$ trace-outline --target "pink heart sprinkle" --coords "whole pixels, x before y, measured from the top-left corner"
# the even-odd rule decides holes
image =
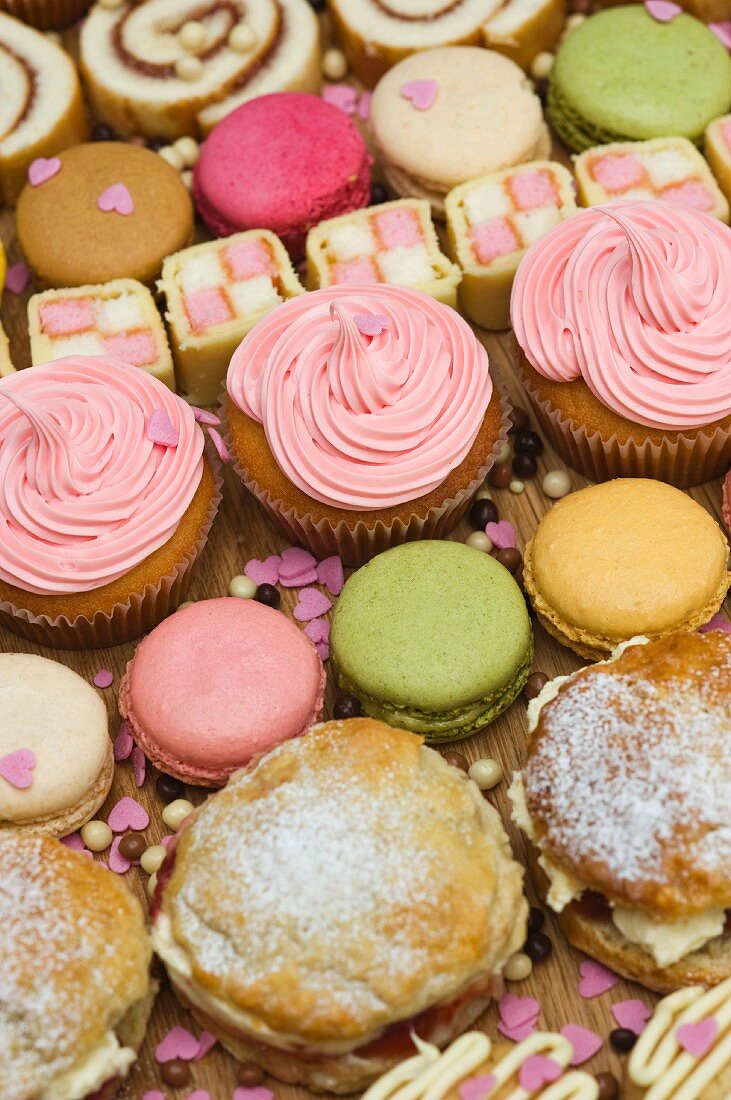
[[[70,849],[78,851],[85,851],[85,845],[78,831],[77,831],[60,838],[61,843]]]
[[[271,555],[263,561],[256,559],[252,559],[247,562],[244,568],[244,574],[255,582],[257,585],[264,584],[277,585],[279,578],[279,569],[281,562],[281,556],[277,555]]]
[[[123,857],[119,850],[119,846],[122,840],[122,836],[116,836],[112,842],[109,853],[108,860],[108,865],[110,870],[117,874],[124,874],[130,869],[131,865],[130,861]]]
[[[149,824],[149,816],[144,808],[134,799],[128,796],[124,796],[116,804],[108,815],[107,823],[114,833],[122,833],[128,830],[143,831]]]
[[[227,464],[230,460],[230,455],[227,447],[221,435],[214,427],[210,427],[208,433],[211,440],[222,463]]]
[[[27,287],[30,277],[30,271],[27,264],[23,262],[21,262],[8,266],[6,274],[5,287],[12,293],[17,295],[21,294]]]
[[[678,1028],[675,1034],[678,1044],[686,1051],[694,1057],[701,1058],[707,1053],[712,1046],[718,1034],[718,1024],[715,1018],[709,1016],[695,1024],[691,1023],[685,1024]]]
[[[468,1079],[460,1084],[458,1090],[461,1100],[484,1100],[492,1089],[496,1086],[497,1080],[493,1074],[483,1074]]]
[[[317,589],[313,588],[303,588],[299,594],[299,600],[293,611],[294,618],[303,623],[323,615],[331,609],[332,603],[330,599]]]
[[[638,999],[633,999],[615,1003],[611,1008],[611,1012],[618,1026],[632,1031],[639,1036],[643,1032],[648,1021],[652,1015],[652,1010]]]
[[[540,1005],[538,1001],[529,997],[520,997],[511,993],[505,993],[500,999],[498,1006],[500,1019],[508,1028],[512,1028],[535,1022],[540,1014]]]
[[[316,568],[317,563],[315,558],[310,552],[298,547],[289,547],[282,552],[279,573],[280,580],[285,581]]]
[[[578,1066],[583,1064],[593,1057],[603,1046],[603,1040],[592,1031],[575,1024],[568,1024],[561,1028],[561,1033],[573,1046],[573,1055],[570,1066]]]
[[[358,117],[361,121],[368,121],[370,114],[372,99],[372,93],[368,91],[362,93],[359,100],[357,113]]]
[[[97,200],[98,207],[103,213],[115,212],[123,216],[131,215],[135,209],[132,197],[127,187],[122,183],[114,183],[104,190]]]
[[[353,116],[356,112],[358,101],[358,94],[356,90],[348,85],[340,84],[331,84],[326,86],[322,89],[321,96],[324,101],[344,112],[347,116]]]
[[[731,21],[724,21],[726,22],[712,23],[708,25],[708,29],[712,31],[721,42],[727,49],[731,50]]]
[[[329,643],[324,641],[315,643],[315,647],[320,659],[323,663],[329,659],[330,651]]]
[[[100,669],[95,675],[93,679],[94,685],[98,688],[105,689],[111,686],[114,681],[114,675],[109,669]]]
[[[318,583],[326,587],[331,595],[336,596],[340,594],[344,585],[344,573],[342,559],[336,555],[324,559],[317,564],[316,570]]]
[[[409,101],[416,110],[428,110],[435,102],[439,89],[438,81],[431,79],[420,79],[404,83],[400,88],[400,95]]]
[[[154,1053],[155,1061],[162,1064],[178,1059],[190,1061],[196,1057],[200,1045],[198,1039],[185,1028],[174,1025],[157,1046]]]
[[[317,573],[314,567],[304,572],[285,579],[280,578],[280,582],[283,587],[294,588],[303,588],[317,582]]]
[[[492,542],[494,546],[500,549],[516,547],[516,533],[512,524],[506,520],[486,523],[485,532]]]
[[[518,1043],[522,1042],[537,1030],[537,1020],[534,1022],[530,1022],[512,1027],[508,1026],[499,1021],[496,1028],[503,1036],[513,1042]]]
[[[677,17],[682,12],[682,8],[671,0],[645,0],[645,6],[648,13],[655,21],[662,23],[666,23]]]
[[[324,642],[328,642],[330,633],[330,624],[328,620],[320,618],[315,618],[307,623],[304,628],[304,632],[315,644]]]
[[[28,170],[28,179],[32,187],[39,186],[53,178],[61,169],[62,163],[59,157],[46,158],[40,157],[32,161]]]
[[[131,762],[137,788],[141,788],[144,784],[146,775],[147,760],[143,752],[138,746],[134,746],[131,753]]]
[[[130,730],[126,722],[122,722],[119,728],[114,744],[114,757],[115,761],[119,762],[127,760],[131,756],[134,746],[134,741]]]
[[[581,979],[578,986],[579,994],[586,999],[591,999],[601,995],[615,987],[619,981],[618,976],[594,960],[585,960],[580,967],[580,973]]]
[[[247,1087],[239,1086],[234,1091],[233,1100],[273,1100],[274,1094],[271,1090],[263,1086]]]
[[[171,423],[165,411],[156,408],[149,416],[146,433],[148,440],[165,447],[177,447],[179,440],[179,432]]]
[[[219,418],[214,414],[206,410],[195,407],[192,409],[194,418],[197,422],[205,425],[217,427],[221,422]]]
[[[194,1058],[195,1061],[202,1060],[213,1048],[216,1044],[217,1040],[215,1036],[205,1030],[200,1033],[198,1050]]]
[[[705,633],[713,631],[720,631],[726,633],[731,633],[731,622],[722,615],[718,614],[712,617],[708,622],[699,628],[699,633]]]
[[[160,842],[161,846],[167,847],[169,843],[173,840],[176,834],[168,834],[161,837]]]
[[[0,757],[0,776],[16,789],[24,790],[31,787],[33,780],[32,772],[38,762],[33,750],[22,748]]]
[[[390,327],[391,323],[390,318],[385,315],[379,314],[356,314],[354,317],[355,322],[361,334],[373,337],[377,336]]]
[[[563,1067],[550,1058],[543,1055],[529,1055],[519,1069],[519,1085],[528,1092],[537,1092],[544,1086],[558,1079],[563,1073]]]

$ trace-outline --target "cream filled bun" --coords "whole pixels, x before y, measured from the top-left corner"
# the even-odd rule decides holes
[[[255,1063],[282,1080],[336,1092],[360,1091],[413,1050],[411,1031],[441,1046],[472,1024],[499,988],[502,968],[524,940],[526,914],[522,870],[513,859],[499,816],[465,774],[449,766],[417,736],[366,718],[324,724],[277,748],[237,776],[193,814],[168,849],[153,907],[153,945],[166,966],[175,990],[197,1019],[241,1060]]]

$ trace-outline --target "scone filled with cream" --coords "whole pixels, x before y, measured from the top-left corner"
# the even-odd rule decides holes
[[[415,735],[366,718],[321,725],[265,755],[193,814],[167,850],[153,906],[153,945],[165,964],[175,989],[199,1022],[242,1061],[254,1063],[287,1082],[340,1093],[358,1091],[414,1050],[411,1033],[442,1046],[468,1027],[500,990],[502,968],[524,940],[526,913],[520,866],[514,861],[499,817],[464,773],[451,767]]]
[[[572,944],[616,971],[657,991],[668,992],[688,984],[712,985],[731,976],[731,770],[731,635],[712,630],[703,634],[671,635],[650,643],[640,637],[619,648],[611,660],[550,682],[529,708],[529,740],[525,770],[515,778],[510,791],[514,819],[534,844],[546,894]]]

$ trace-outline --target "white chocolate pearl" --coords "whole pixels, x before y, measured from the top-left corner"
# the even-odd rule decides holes
[[[100,852],[105,850],[110,847],[113,839],[113,834],[111,829],[106,822],[97,819],[87,822],[80,830],[82,839],[86,847],[93,852]]]
[[[495,460],[496,463],[505,463],[510,461],[512,456],[512,451],[510,443],[507,439]]]
[[[475,495],[475,500],[492,500],[493,498],[491,491],[486,487],[482,487],[484,488],[479,489]]]
[[[185,50],[196,51],[202,48],[206,40],[206,30],[204,26],[201,22],[191,20],[185,23],[180,30],[178,36],[178,40],[180,44]]]
[[[515,494],[520,494],[524,491],[525,487],[524,482],[518,479],[513,479],[509,484],[509,491]]]
[[[526,954],[519,952],[510,957],[504,969],[503,973],[506,980],[513,981],[521,981],[529,977],[533,969],[533,964],[530,958]]]
[[[243,599],[251,599],[255,596],[257,588],[255,581],[244,575],[237,575],[232,578],[228,587],[229,595]]]
[[[499,762],[490,758],[484,758],[478,760],[471,765],[468,771],[469,778],[473,780],[481,790],[486,790],[494,787],[503,779],[503,769]]]
[[[199,79],[203,70],[203,64],[199,58],[192,56],[187,56],[177,60],[175,64],[176,75],[182,80],[192,82]]]
[[[492,550],[493,545],[492,541],[487,534],[481,531],[474,531],[466,538],[466,544],[477,550],[488,553]]]
[[[325,51],[322,60],[322,72],[325,78],[332,81],[337,81],[343,79],[346,75],[348,71],[348,64],[346,56],[340,49],[334,48],[330,48]]]
[[[545,495],[553,499],[558,499],[566,495],[570,492],[571,486],[570,478],[566,471],[562,470],[552,470],[545,475],[542,481],[542,488]]]
[[[254,49],[258,40],[256,34],[250,26],[246,22],[241,22],[234,27],[229,34],[227,42],[229,47],[235,52],[240,53],[247,53]]]
[[[551,72],[555,59],[554,54],[546,51],[542,51],[535,56],[530,67],[530,73],[533,79],[538,81],[547,79]]]
[[[180,177],[181,181],[188,190],[192,189],[193,181],[193,173],[190,169],[182,171]]]
[[[164,160],[173,168],[178,172],[182,171],[184,167],[183,158],[177,149],[172,145],[167,145],[158,150],[158,155]]]
[[[152,900],[154,896],[157,884],[157,874],[153,873],[148,880],[146,888],[147,893],[150,900]]]
[[[200,151],[199,143],[193,138],[189,136],[185,136],[176,140],[172,146],[182,159],[184,167],[189,168],[194,166],[198,159]]]
[[[146,873],[151,875],[156,873],[161,866],[165,858],[166,850],[163,845],[153,845],[145,850],[140,859],[140,864],[142,868]]]
[[[177,799],[167,805],[162,812],[162,821],[171,828],[177,831],[189,814],[193,811],[194,807],[192,803],[185,799]]]
[[[585,21],[586,17],[583,13],[573,13],[566,21],[564,31],[562,37],[565,38],[568,34],[579,26]]]

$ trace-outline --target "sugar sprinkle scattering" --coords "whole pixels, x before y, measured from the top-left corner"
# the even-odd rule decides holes
[[[643,1032],[648,1021],[652,1015],[652,1010],[639,999],[632,999],[615,1003],[611,1008],[612,1015],[618,1026],[632,1031],[639,1036]]]
[[[306,587],[299,592],[299,600],[293,611],[294,618],[303,622],[315,619],[327,613],[333,607],[330,599],[318,589]]]
[[[221,422],[219,417],[207,410],[196,407],[192,407],[194,419],[199,423],[209,426],[218,427]]]
[[[131,862],[124,857],[119,850],[122,837],[118,835],[113,840],[109,851],[108,862],[109,869],[117,874],[124,874],[131,868]]]
[[[131,762],[137,788],[141,788],[144,784],[146,776],[147,759],[139,746],[134,746],[131,753]]]
[[[591,1030],[575,1024],[567,1024],[561,1028],[561,1034],[571,1042],[574,1053],[570,1064],[575,1067],[582,1065],[593,1057],[603,1047],[603,1040]]]
[[[618,976],[601,964],[592,960],[585,960],[580,967],[580,979],[578,989],[581,996],[586,999],[592,999],[609,991],[617,985],[620,980]]]
[[[124,796],[113,807],[108,816],[107,823],[114,833],[122,833],[128,830],[143,831],[149,824],[149,815],[142,805],[134,799],[128,796]]]
[[[127,760],[131,755],[134,747],[134,739],[127,723],[123,721],[120,725],[114,744],[114,757],[115,761],[120,762]]]
[[[200,1042],[191,1032],[180,1026],[174,1026],[166,1034],[155,1049],[154,1056],[157,1063],[162,1064],[178,1059],[189,1061],[193,1060],[199,1052]]]
[[[230,455],[227,447],[220,433],[213,427],[209,427],[208,434],[221,461],[225,464],[230,461]]]
[[[114,681],[114,675],[109,669],[101,669],[94,675],[93,682],[96,687],[101,689],[105,689],[111,686]]]

